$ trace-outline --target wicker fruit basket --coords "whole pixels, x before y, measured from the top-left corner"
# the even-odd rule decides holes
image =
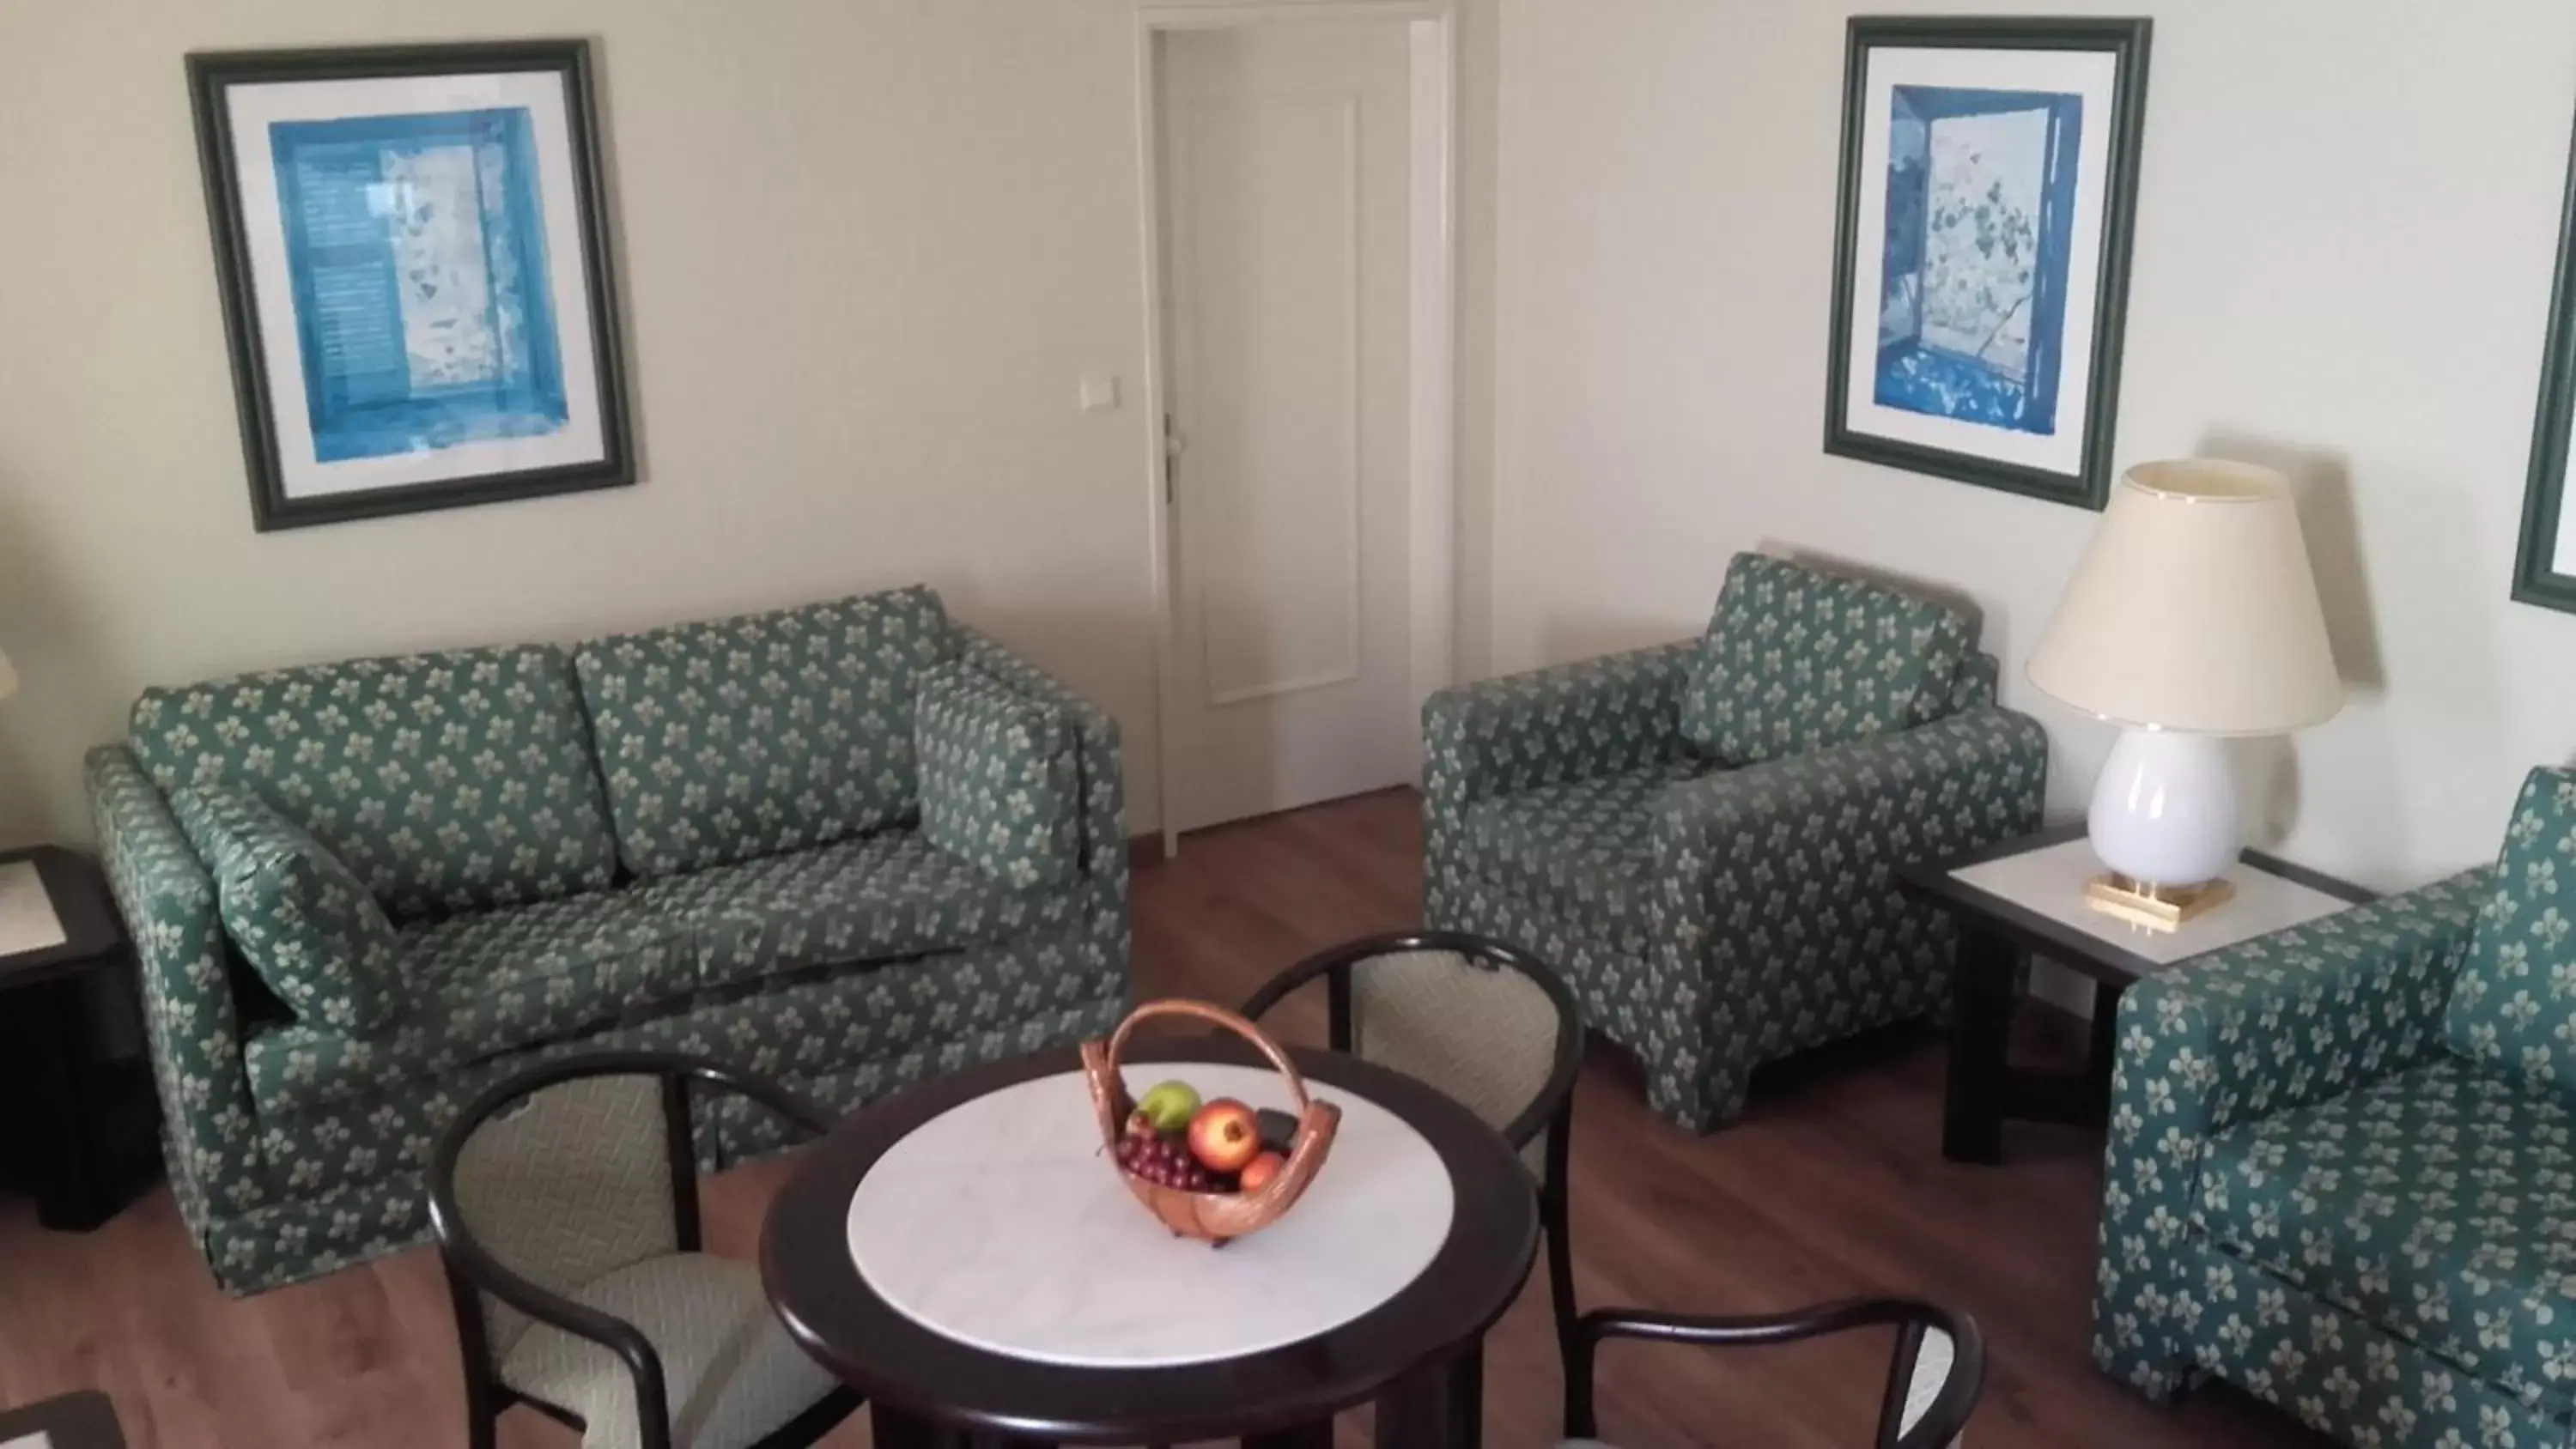
[[[1342,1114],[1334,1104],[1312,1100],[1300,1073],[1280,1046],[1246,1018],[1224,1008],[1198,1001],[1175,999],[1142,1004],[1126,1017],[1108,1040],[1083,1043],[1080,1052],[1103,1141],[1113,1165],[1139,1202],[1177,1234],[1219,1245],[1262,1229],[1283,1217],[1313,1181],[1328,1153]],[[1284,1166],[1263,1186],[1253,1192],[1194,1192],[1149,1181],[1117,1165],[1116,1148],[1135,1105],[1125,1088],[1119,1061],[1137,1024],[1157,1016],[1204,1020],[1241,1036],[1255,1046],[1284,1077],[1296,1109],[1297,1122]]]

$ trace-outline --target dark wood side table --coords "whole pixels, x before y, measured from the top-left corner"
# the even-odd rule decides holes
[[[2090,1125],[2107,1114],[2119,999],[2136,981],[2187,959],[2373,898],[2365,888],[2249,850],[2229,878],[2238,885],[2239,898],[2170,934],[2149,932],[2083,906],[2082,882],[2103,869],[2092,857],[2081,823],[2007,842],[1959,859],[1913,864],[1898,873],[1898,887],[1910,898],[1940,907],[1958,922],[1943,1143],[1950,1160],[1991,1165],[2002,1162],[2002,1125],[2007,1118]],[[2080,1075],[2015,1069],[2008,1060],[2008,1040],[2029,960],[2035,955],[2071,968],[2095,982],[2089,1058]]]
[[[0,1410],[0,1446],[36,1434],[45,1434],[48,1449],[124,1449],[125,1441],[108,1396],[89,1389],[13,1409]]]
[[[138,1069],[105,1070],[94,1059],[90,1000],[103,979],[130,990],[130,948],[103,875],[95,863],[62,847],[44,846],[0,854],[0,870],[21,863],[32,865],[62,932],[61,942],[0,957],[0,1042],[17,1068],[9,1072],[10,1109],[29,1135],[39,1220],[46,1228],[85,1232],[115,1216],[148,1172],[151,1102],[148,1081]]]

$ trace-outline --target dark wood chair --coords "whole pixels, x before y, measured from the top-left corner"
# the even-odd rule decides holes
[[[798,1349],[771,1312],[755,1266],[702,1253],[691,1088],[714,1087],[756,1103],[812,1135],[826,1130],[824,1116],[773,1084],[702,1059],[660,1052],[611,1052],[564,1058],[505,1081],[478,1098],[440,1138],[429,1171],[430,1210],[458,1321],[472,1446],[492,1449],[499,1415],[520,1402],[583,1431],[586,1449],[792,1449],[813,1443],[857,1408],[862,1400]]]
[[[1566,1378],[1565,1426],[1569,1445],[1597,1445],[1592,1373],[1599,1344],[1611,1338],[1631,1338],[1725,1348],[1773,1345],[1890,1325],[1897,1329],[1894,1359],[1881,1395],[1874,1449],[1932,1449],[1956,1443],[1982,1389],[1985,1349],[1974,1319],[1930,1303],[1903,1299],[1853,1299],[1775,1316],[1709,1317],[1614,1309],[1585,1314],[1576,1327]],[[1696,1442],[1723,1441],[1695,1435]]]
[[[1574,1084],[1581,1062],[1586,1030],[1573,992],[1553,969],[1517,947],[1463,932],[1413,931],[1374,936],[1330,948],[1294,964],[1254,993],[1241,1013],[1257,1020],[1291,992],[1320,977],[1326,981],[1330,1047],[1420,1078],[1476,1111],[1524,1156],[1536,1183],[1548,1246],[1549,1285],[1561,1352],[1571,1358],[1575,1320],[1567,1168]]]

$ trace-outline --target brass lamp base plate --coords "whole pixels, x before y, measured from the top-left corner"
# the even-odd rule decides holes
[[[2173,933],[2180,925],[2231,900],[2236,893],[2232,882],[2222,879],[2182,886],[2162,886],[2141,882],[2113,872],[2092,878],[2085,887],[2086,904],[2092,909],[2152,930]]]

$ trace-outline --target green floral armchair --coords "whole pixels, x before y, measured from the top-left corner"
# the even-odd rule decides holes
[[[2046,739],[2034,720],[1995,706],[1995,661],[1973,650],[1968,622],[1949,610],[1895,591],[1749,553],[1735,559],[1707,636],[1441,692],[1425,708],[1429,924],[1516,941],[1557,964],[1577,989],[1591,1025],[1643,1059],[1653,1110],[1691,1131],[1711,1131],[1738,1116],[1755,1065],[1870,1028],[1935,1011],[1945,999],[1954,936],[1944,915],[1900,898],[1892,875],[1904,863],[1966,852],[2038,827],[2045,783]]]
[[[2229,1380],[2349,1444],[2434,1449],[2519,1449],[2576,1442],[2576,946],[2576,772],[2536,770],[2525,783],[2499,863],[2226,950],[2140,984],[2122,1003],[2095,1316],[2094,1355],[2105,1370],[2150,1397],[2172,1398],[2203,1374]]]

